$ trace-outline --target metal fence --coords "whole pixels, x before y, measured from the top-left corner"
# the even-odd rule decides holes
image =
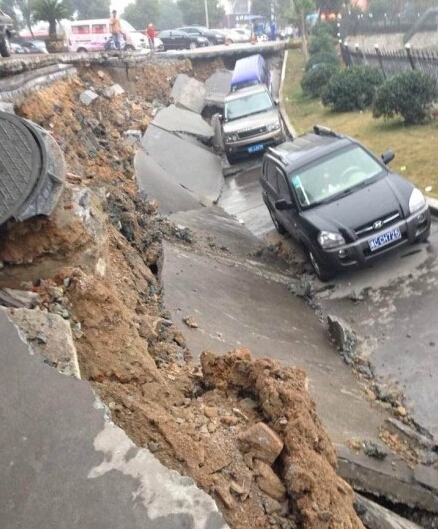
[[[385,78],[389,78],[403,71],[411,69],[419,71],[424,73],[436,80],[438,86],[438,53],[429,51],[412,49],[408,46],[401,50],[393,51],[389,51],[381,50],[376,46],[374,51],[362,50],[357,46],[353,47],[345,43],[341,43],[341,56],[346,66],[363,65],[365,64],[377,68],[381,70]]]

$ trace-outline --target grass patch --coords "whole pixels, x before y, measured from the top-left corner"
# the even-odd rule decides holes
[[[309,131],[316,124],[324,125],[349,136],[356,138],[378,156],[387,149],[393,149],[397,157],[391,164],[391,169],[407,178],[424,191],[426,187],[432,186],[432,190],[427,193],[438,198],[438,151],[436,147],[438,142],[438,124],[435,120],[426,124],[410,126],[403,125],[400,118],[395,118],[387,121],[373,118],[370,111],[358,112],[336,113],[332,112],[323,106],[320,100],[311,99],[302,92],[300,84],[304,71],[305,62],[300,50],[289,50],[287,67],[283,93],[285,107],[290,120],[295,129],[299,134]]]

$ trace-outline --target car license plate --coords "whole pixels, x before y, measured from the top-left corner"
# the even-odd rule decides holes
[[[264,146],[262,143],[260,144],[256,144],[249,147],[248,148],[248,152],[250,153],[257,152],[263,150]]]
[[[386,232],[368,241],[369,246],[371,251],[374,251],[380,248],[389,244],[394,241],[401,239],[401,233],[398,227],[394,229]]]

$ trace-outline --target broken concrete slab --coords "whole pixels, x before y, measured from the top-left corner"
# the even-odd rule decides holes
[[[103,93],[104,97],[111,99],[117,96],[117,95],[121,95],[125,93],[125,91],[122,86],[117,83],[109,87],[104,88]]]
[[[385,426],[390,432],[396,435],[415,451],[422,450],[435,451],[438,447],[432,439],[419,433],[409,426],[401,421],[392,417],[387,419]]]
[[[334,343],[339,350],[348,352],[353,350],[355,348],[357,341],[356,335],[351,327],[347,322],[340,318],[334,315],[328,315],[327,318],[329,333],[334,342]]]
[[[94,91],[90,90],[86,90],[80,94],[79,98],[81,102],[83,105],[88,106],[92,104],[94,100],[96,100],[99,96]]]
[[[153,157],[142,150],[137,152],[134,163],[137,181],[140,191],[145,192],[147,200],[157,199],[159,203],[159,212],[163,214],[169,214],[181,211],[187,211],[202,208],[201,202],[189,191],[180,185],[175,177],[171,175],[167,172],[155,161]]]
[[[152,123],[156,126],[164,129],[170,132],[184,132],[203,139],[208,140],[213,137],[213,128],[197,113],[187,109],[178,107],[174,105],[170,105],[157,113]]]
[[[427,466],[422,464],[419,464],[414,467],[414,476],[417,481],[423,485],[434,491],[438,494],[438,467]]]
[[[198,113],[199,115],[201,113],[205,105],[206,90],[204,84],[199,81],[184,74],[179,74],[176,79],[171,91],[171,95],[176,105]]]
[[[0,518],[3,526],[9,529],[32,528],[82,529],[88,527],[114,529],[122,527],[126,529],[228,529],[212,498],[196,487],[192,479],[165,468],[149,451],[135,446],[122,430],[107,420],[106,410],[94,394],[89,383],[70,377],[64,377],[46,365],[39,356],[30,354],[26,344],[21,340],[15,327],[0,310],[0,364],[0,401],[2,405],[1,449],[0,454]]]
[[[223,69],[215,71],[205,82],[205,88],[206,92],[205,101],[205,105],[223,107],[226,95],[230,92],[231,80],[233,71]]]
[[[432,490],[416,479],[415,471],[402,460],[388,457],[383,460],[373,459],[361,453],[356,453],[343,446],[338,446],[338,474],[350,484],[356,491],[368,493],[384,497],[395,503],[405,504],[411,507],[416,507],[434,513],[438,513],[438,489]]]
[[[355,508],[358,515],[361,519],[364,525],[369,529],[421,529],[420,526],[402,517],[357,493],[355,499]]]
[[[224,182],[221,165],[220,158],[214,154],[196,146],[191,142],[185,141],[176,135],[150,124],[143,137],[142,144],[145,149],[152,157],[166,172],[174,177],[176,182],[189,191],[199,200],[207,204],[215,203],[220,196]]]
[[[76,349],[74,344],[70,326],[60,315],[34,310],[21,308],[19,309],[6,309],[6,313],[9,319],[14,322],[17,326],[24,334],[32,350],[39,353],[42,357],[46,359],[48,364],[55,368],[61,373],[65,375],[81,378]]]
[[[129,146],[133,146],[137,144],[140,145],[141,141],[142,134],[140,130],[128,130],[123,133],[125,143],[129,145]]]
[[[24,307],[30,309],[35,307],[39,302],[41,298],[37,293],[29,291],[20,290],[18,289],[2,288],[0,291],[0,305],[7,307],[17,308]]]

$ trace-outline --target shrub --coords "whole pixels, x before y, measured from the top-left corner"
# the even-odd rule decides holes
[[[308,50],[310,55],[314,55],[321,52],[334,51],[334,41],[330,34],[322,33],[313,37],[311,39]]]
[[[428,108],[431,104],[438,96],[436,81],[427,75],[417,71],[410,70],[401,73],[384,82],[379,88],[376,93],[373,105],[373,116],[376,118],[383,116],[386,118],[391,118],[397,114],[401,115],[407,124],[421,123],[426,117]]]
[[[341,112],[357,110],[362,110],[371,105],[376,90],[383,82],[383,77],[379,70],[368,66],[355,66],[341,70],[332,76],[322,92],[322,101],[325,106],[331,106],[335,112]]]
[[[306,64],[305,69],[307,71],[315,67],[316,65],[325,64],[339,65],[339,59],[337,54],[333,51],[322,51],[310,57]]]
[[[310,33],[314,36],[320,35],[325,33],[326,34],[333,36],[333,25],[328,22],[324,21],[319,21],[321,22],[316,23],[312,29]]]
[[[338,70],[338,66],[335,64],[325,63],[321,63],[306,72],[301,81],[302,90],[308,95],[314,98],[320,97],[323,90],[331,78]]]

